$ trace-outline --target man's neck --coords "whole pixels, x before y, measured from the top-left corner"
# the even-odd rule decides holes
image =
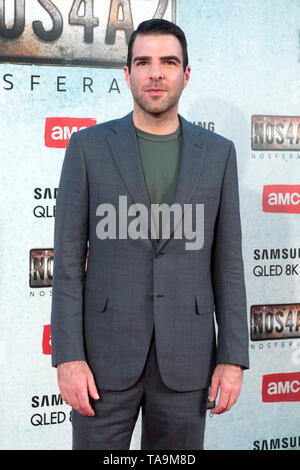
[[[147,113],[141,110],[134,108],[133,113],[133,122],[135,126],[145,132],[160,135],[164,135],[169,134],[175,132],[179,125],[179,121],[177,109],[171,113],[153,114]]]

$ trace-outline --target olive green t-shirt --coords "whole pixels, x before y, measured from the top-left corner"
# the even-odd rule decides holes
[[[182,137],[180,122],[175,132],[170,134],[162,135],[147,133],[135,127],[143,168],[146,185],[148,192],[150,204],[159,204],[166,203],[171,206],[174,201],[179,171]],[[160,212],[159,220],[153,220],[157,228],[160,240],[162,236],[162,216]]]

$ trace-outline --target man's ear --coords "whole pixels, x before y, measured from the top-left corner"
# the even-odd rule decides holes
[[[185,74],[184,83],[184,88],[186,87],[190,79],[191,67],[189,66],[187,66],[184,73]]]
[[[125,78],[125,80],[129,89],[131,89],[130,78],[130,76],[129,67],[126,65],[124,66],[123,67]]]

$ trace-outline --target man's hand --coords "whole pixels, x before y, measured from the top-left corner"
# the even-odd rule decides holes
[[[61,395],[63,400],[80,413],[87,416],[94,416],[94,411],[90,405],[89,400],[89,393],[93,399],[99,399],[99,397],[92,373],[86,361],[74,361],[70,362],[61,363],[57,365],[58,383]]]
[[[240,365],[230,364],[220,364],[216,366],[212,378],[209,399],[211,401],[215,401],[218,394],[218,390],[220,389],[220,394],[218,403],[216,407],[211,410],[211,413],[216,414],[221,414],[225,412],[230,410],[231,408],[236,402],[239,396],[241,390],[243,377],[243,370]]]

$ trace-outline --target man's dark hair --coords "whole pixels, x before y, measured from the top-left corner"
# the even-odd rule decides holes
[[[188,64],[187,41],[184,32],[175,24],[171,22],[164,19],[152,19],[141,22],[138,27],[132,34],[128,46],[127,65],[130,73],[131,69],[132,55],[133,44],[138,34],[142,35],[155,34],[159,35],[170,34],[174,35],[178,39],[182,47],[183,63],[184,72]]]

